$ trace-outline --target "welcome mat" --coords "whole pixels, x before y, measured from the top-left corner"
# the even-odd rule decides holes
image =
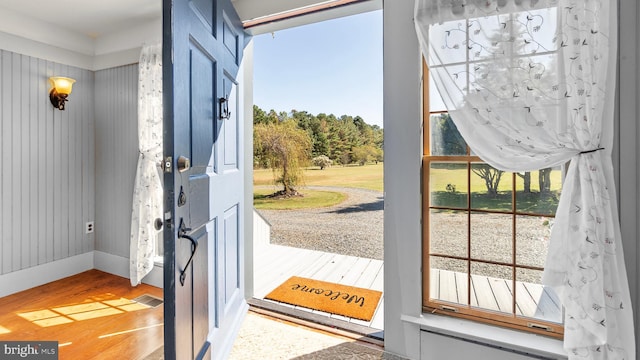
[[[361,320],[370,321],[374,314],[382,293],[378,291],[321,281],[305,278],[293,276],[271,292],[264,298],[289,304],[327,312]]]

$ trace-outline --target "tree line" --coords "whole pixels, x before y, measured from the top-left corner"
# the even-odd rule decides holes
[[[383,155],[383,129],[376,125],[368,125],[363,118],[358,116],[343,115],[337,118],[335,115],[322,113],[314,115],[306,111],[277,112],[273,110],[267,112],[256,105],[253,105],[254,133],[260,133],[262,128],[271,125],[277,125],[271,130],[278,131],[285,131],[285,127],[278,126],[287,123],[294,123],[297,129],[304,131],[309,137],[311,147],[308,149],[308,160],[325,155],[335,164],[346,165],[357,163],[362,164],[372,161],[382,161]],[[254,164],[258,167],[269,168],[269,157],[256,146],[254,152]]]
[[[322,169],[331,164],[347,165],[352,164],[362,165],[373,161],[378,162],[383,160],[383,129],[376,125],[368,125],[361,116],[344,115],[337,117],[332,114],[321,113],[316,115],[303,111],[292,110],[288,112],[265,111],[255,104],[253,108],[254,138],[254,168],[273,168],[276,182],[283,184],[285,194],[295,193],[294,187],[300,182],[303,167],[313,163]]]
[[[467,155],[467,144],[458,131],[453,121],[448,113],[441,113],[443,114],[432,115],[430,120],[432,150],[432,155],[443,155],[448,156]],[[505,171],[496,169],[487,164],[474,164],[471,169],[472,172],[483,179],[489,196],[497,196],[500,182]],[[541,196],[552,196],[551,189],[551,176],[552,168],[539,169],[538,184],[538,191]],[[523,181],[523,192],[526,194],[534,193],[531,189],[531,172],[516,173]]]

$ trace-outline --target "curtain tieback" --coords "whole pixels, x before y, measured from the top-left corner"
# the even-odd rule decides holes
[[[584,151],[579,152],[579,154],[586,154],[595,152],[600,150],[604,150],[604,148],[602,147],[594,149],[590,150]]]

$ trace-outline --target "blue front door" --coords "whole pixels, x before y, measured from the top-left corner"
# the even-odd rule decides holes
[[[242,147],[243,137],[240,114],[240,85],[236,80],[241,61],[245,34],[230,0],[164,0],[163,81],[165,112],[165,157],[171,165],[165,175],[166,206],[164,247],[165,251],[164,289],[165,295],[165,358],[170,359],[217,359],[225,357],[229,351],[238,328],[247,308],[244,296],[243,251],[243,195]]]

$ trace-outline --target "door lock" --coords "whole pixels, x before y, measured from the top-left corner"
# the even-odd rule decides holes
[[[160,166],[160,167],[164,173],[171,173],[172,171],[172,164],[173,160],[171,156],[167,157],[159,164]]]
[[[189,170],[190,168],[190,159],[184,156],[180,156],[177,161],[178,171],[181,173]]]

